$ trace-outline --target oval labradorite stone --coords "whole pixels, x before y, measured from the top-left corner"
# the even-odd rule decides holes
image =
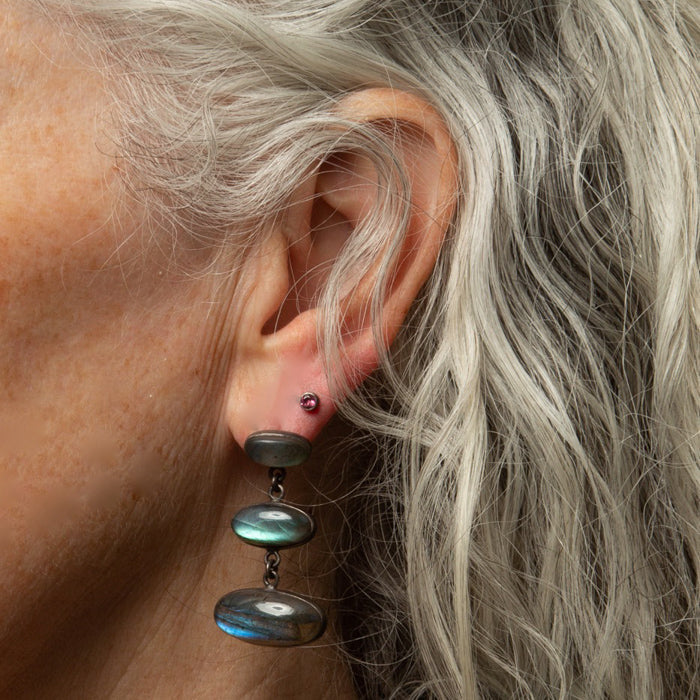
[[[324,631],[326,623],[323,611],[312,602],[293,593],[268,589],[242,589],[228,594],[219,600],[215,609],[214,616],[217,624],[224,632],[241,640],[260,645],[279,646],[293,646],[309,643],[318,638]]]
[[[255,462],[270,467],[284,468],[298,465],[307,460],[311,452],[311,443],[303,437],[297,434],[283,431],[260,431],[250,435],[246,440],[244,447],[245,453]]]
[[[266,503],[247,507],[239,511],[232,520],[231,525],[233,530],[242,540],[251,545],[276,549],[300,545],[310,540],[315,531],[315,525],[313,519],[305,512],[295,507],[280,503]]]

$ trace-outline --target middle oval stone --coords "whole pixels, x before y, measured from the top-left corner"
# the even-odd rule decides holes
[[[310,540],[315,531],[315,524],[311,516],[297,508],[286,504],[270,502],[247,507],[239,511],[232,520],[231,525],[234,532],[246,543],[256,546],[276,549],[301,545]]]

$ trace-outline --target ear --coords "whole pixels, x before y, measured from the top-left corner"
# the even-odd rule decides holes
[[[236,441],[242,446],[250,433],[260,430],[286,430],[312,440],[336,411],[317,338],[321,316],[317,302],[325,281],[340,253],[371,212],[382,193],[376,167],[368,156],[348,150],[333,153],[300,185],[287,214],[252,264],[252,282],[236,336],[237,351],[226,404],[226,421]],[[457,158],[447,127],[436,111],[419,96],[396,90],[380,88],[359,91],[341,100],[336,111],[343,120],[380,129],[409,181],[410,204],[404,230],[381,232],[387,242],[397,235],[400,246],[382,305],[379,336],[373,328],[368,310],[379,273],[378,263],[365,267],[341,299],[342,331],[338,356],[343,358],[341,371],[348,386],[355,387],[378,366],[380,356],[395,337],[410,307],[434,266],[453,212],[457,188]],[[314,412],[303,411],[298,402],[304,392],[314,392],[321,400]]]

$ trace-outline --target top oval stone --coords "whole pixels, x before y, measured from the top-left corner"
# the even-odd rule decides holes
[[[244,447],[245,453],[255,462],[270,467],[278,467],[282,468],[299,465],[307,460],[311,453],[311,443],[303,437],[297,434],[283,431],[260,431],[251,434],[246,440]]]

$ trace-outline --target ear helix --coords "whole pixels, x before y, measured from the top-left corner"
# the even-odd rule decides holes
[[[247,507],[236,513],[231,523],[234,533],[248,544],[266,549],[263,581],[264,589],[241,589],[224,595],[217,604],[214,613],[216,623],[225,633],[247,642],[270,646],[294,646],[312,642],[323,634],[326,626],[326,615],[315,603],[295,593],[278,590],[281,549],[302,545],[310,540],[316,531],[312,517],[300,509],[282,502],[285,494],[284,484],[287,468],[303,464],[311,455],[311,443],[304,437],[294,433],[276,430],[253,432],[245,441],[244,450],[252,461],[267,467],[271,483],[268,492],[271,501]],[[319,406],[318,395],[306,391],[299,399],[300,407],[307,412],[314,412]]]

